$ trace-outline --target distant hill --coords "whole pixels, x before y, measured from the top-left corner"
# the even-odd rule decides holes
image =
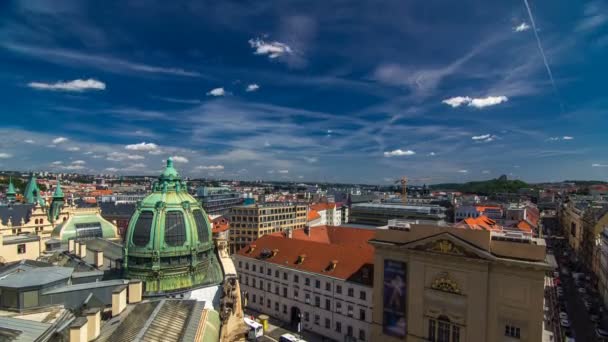
[[[514,193],[523,188],[530,188],[529,184],[520,180],[508,180],[506,176],[498,177],[500,178],[484,181],[478,181],[463,183],[447,183],[430,185],[432,190],[452,190],[467,193],[474,193],[482,195],[488,195],[496,193]]]

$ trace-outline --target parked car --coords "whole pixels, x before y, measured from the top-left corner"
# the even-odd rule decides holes
[[[585,288],[581,287],[580,286],[577,290],[579,293],[584,294],[587,292]]]
[[[560,325],[563,327],[568,328],[570,327],[570,323],[568,319],[560,319]]]
[[[567,321],[568,317],[567,313],[562,311],[562,312],[559,313],[560,320],[561,319],[566,319]]]

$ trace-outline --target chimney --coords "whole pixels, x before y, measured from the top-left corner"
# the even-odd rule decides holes
[[[112,317],[119,315],[125,309],[127,305],[127,285],[120,285],[113,290],[112,295]]]
[[[286,232],[286,237],[290,239],[293,238],[293,232],[292,228],[288,228]]]
[[[141,302],[142,298],[143,282],[138,279],[134,279],[129,281],[128,288],[128,302],[129,304]]]
[[[311,228],[309,224],[307,223],[305,227],[304,226],[304,231],[307,236],[310,236],[310,232]]]
[[[74,247],[75,241],[73,239],[69,239],[68,242],[68,253],[74,253]]]
[[[89,342],[95,339],[100,335],[101,317],[101,312],[100,308],[92,308],[85,311],[86,318],[88,323],[87,336]]]
[[[92,250],[92,251],[94,255],[94,266],[98,268],[102,267],[104,262],[104,255],[102,250]]]
[[[80,250],[80,242],[78,241],[74,241],[74,255],[79,256]]]
[[[86,256],[87,251],[86,246],[86,244],[82,243],[80,243],[79,246],[79,257],[82,259],[84,259]]]
[[[69,328],[69,342],[88,342],[88,322],[87,318],[83,317],[79,317],[72,322]]]

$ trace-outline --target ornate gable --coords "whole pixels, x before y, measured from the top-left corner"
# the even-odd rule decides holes
[[[419,251],[462,257],[491,260],[496,259],[492,254],[457,237],[449,233],[443,233],[432,236],[419,240],[411,242],[402,247]]]

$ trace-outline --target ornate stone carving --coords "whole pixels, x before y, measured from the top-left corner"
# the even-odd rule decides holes
[[[433,283],[431,284],[431,288],[437,290],[450,293],[461,294],[461,290],[456,281],[450,278],[448,272],[443,272],[438,275],[438,277],[434,279]]]
[[[438,252],[447,254],[451,254],[464,255],[464,250],[460,247],[455,245],[450,241],[446,239],[440,239],[442,240],[438,240],[434,241],[432,247],[429,249],[436,252]]]

